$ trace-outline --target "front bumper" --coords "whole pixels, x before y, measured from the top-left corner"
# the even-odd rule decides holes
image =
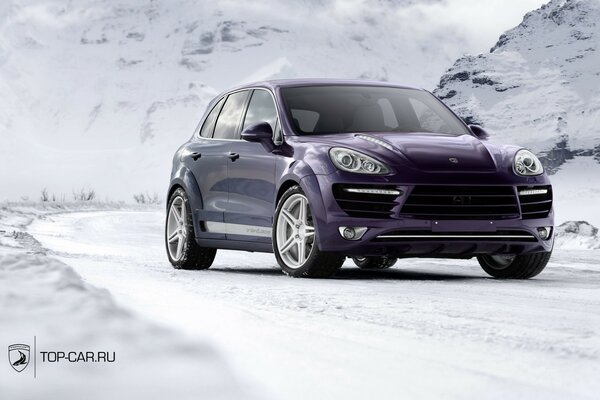
[[[439,221],[402,219],[384,220],[367,220],[360,218],[333,218],[326,224],[318,227],[319,246],[323,251],[341,253],[348,256],[366,256],[389,255],[397,257],[449,257],[468,258],[482,254],[521,254],[551,251],[553,244],[553,231],[549,239],[540,239],[537,229],[541,227],[553,227],[552,217],[542,219],[490,221],[465,221],[449,220]],[[368,229],[360,240],[346,240],[339,234],[339,226],[358,227],[366,226]]]
[[[397,200],[398,205],[391,217],[385,218],[367,217],[352,217],[341,208],[333,194],[333,185],[340,182],[340,174],[316,175],[302,181],[311,202],[319,247],[322,251],[339,253],[348,256],[376,256],[387,255],[397,257],[423,257],[468,258],[478,255],[489,254],[520,254],[552,251],[554,232],[546,239],[541,238],[537,228],[554,226],[554,217],[552,209],[544,218],[523,219],[520,214],[513,218],[497,219],[420,219],[403,217],[397,210],[402,208],[404,199],[401,195]],[[339,227],[364,227],[369,228],[359,240],[345,240],[340,233]],[[413,186],[385,181],[380,184],[395,185],[409,193]],[[527,182],[532,185],[541,184],[550,184],[544,176],[536,182]],[[516,191],[522,182],[511,184],[503,181],[503,186],[511,186]],[[365,183],[373,184],[373,180]]]

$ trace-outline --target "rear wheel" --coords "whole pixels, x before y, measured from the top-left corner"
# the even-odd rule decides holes
[[[182,188],[178,188],[170,198],[169,203],[165,229],[165,240],[168,258],[175,269],[208,269],[212,264],[216,254],[216,249],[199,247],[196,243],[191,210],[187,195]]]
[[[274,219],[273,236],[273,247],[277,261],[284,273],[290,276],[295,277],[325,278],[334,274],[342,265],[345,257],[337,254],[323,252],[319,250],[316,239],[316,235],[309,203],[307,198],[299,186],[293,186],[284,193],[278,204]]]
[[[397,259],[392,257],[380,256],[382,257],[353,257],[353,261],[359,268],[367,270],[382,269],[386,269],[392,267],[396,263]]]
[[[538,275],[546,266],[551,256],[552,252],[546,252],[518,255],[483,255],[477,257],[479,263],[486,273],[496,278],[503,279],[527,279]]]

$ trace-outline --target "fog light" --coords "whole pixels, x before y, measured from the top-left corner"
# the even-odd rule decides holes
[[[350,240],[354,239],[355,235],[355,233],[354,229],[350,228],[345,228],[342,234],[344,238]]]
[[[357,240],[361,239],[364,234],[367,230],[369,228],[363,227],[345,227],[343,226],[338,228],[340,234],[344,239],[349,240]]]
[[[539,237],[543,240],[545,240],[549,239],[551,235],[552,227],[541,227],[537,229]]]

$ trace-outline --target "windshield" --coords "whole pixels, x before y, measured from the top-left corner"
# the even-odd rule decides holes
[[[427,132],[457,135],[470,134],[465,125],[436,98],[428,92],[422,90],[388,87],[344,85],[346,86],[337,86],[287,87],[281,89],[286,107],[286,111],[297,134],[315,134],[369,132]]]

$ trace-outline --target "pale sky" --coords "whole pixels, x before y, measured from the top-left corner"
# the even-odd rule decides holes
[[[446,0],[439,4],[430,4],[426,1],[423,2],[422,11],[430,16],[435,20],[454,22],[453,25],[460,26],[470,38],[475,38],[479,52],[487,52],[492,47],[503,32],[519,24],[526,13],[538,8],[542,5],[549,2],[548,0]]]

